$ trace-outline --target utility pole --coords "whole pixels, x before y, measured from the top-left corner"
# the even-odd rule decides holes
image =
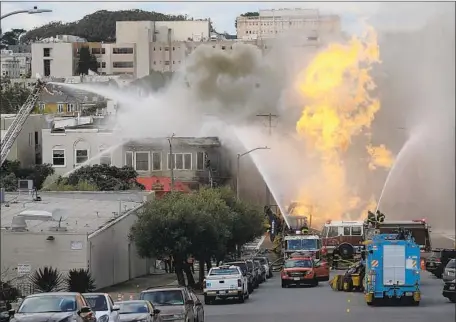
[[[173,139],[175,135],[174,133],[170,136],[172,137],[167,138],[169,143],[169,150],[170,156],[169,156],[171,160],[170,165],[171,186],[169,190],[174,191],[174,161],[175,161],[172,148],[172,139]]]
[[[268,120],[267,126],[268,128],[268,135],[271,136],[272,134],[272,130],[273,126],[272,122],[273,118],[278,118],[278,115],[270,113],[268,114],[258,114],[255,116],[260,117],[266,117]],[[270,192],[268,187],[267,182],[265,182],[266,188],[265,186],[266,192],[266,205],[270,206]]]

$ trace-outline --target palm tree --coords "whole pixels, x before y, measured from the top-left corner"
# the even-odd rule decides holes
[[[55,268],[45,266],[43,269],[39,269],[34,272],[30,278],[30,281],[34,288],[35,292],[47,292],[62,291],[65,287],[65,280],[61,273]]]
[[[73,292],[85,293],[94,291],[96,289],[95,282],[90,273],[88,269],[73,269],[69,271],[67,279],[68,291]]]

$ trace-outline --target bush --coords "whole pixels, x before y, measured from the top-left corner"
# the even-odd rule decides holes
[[[0,280],[0,302],[4,301],[4,302],[8,303],[13,302],[18,298],[21,296],[21,295],[18,289],[14,287],[8,282],[1,282]]]
[[[90,273],[88,269],[87,270],[83,269],[73,269],[69,271],[67,279],[68,291],[73,292],[85,293],[94,291],[96,288],[95,282]]]
[[[43,269],[39,269],[34,272],[30,278],[30,281],[34,288],[35,292],[53,292],[62,291],[65,287],[65,280],[61,273],[55,268],[45,266]]]
[[[76,185],[72,185],[68,184],[66,180],[62,180],[60,181],[55,181],[45,186],[46,187],[42,190],[49,191],[97,191],[99,190],[97,186],[88,182],[89,181],[79,181]]]

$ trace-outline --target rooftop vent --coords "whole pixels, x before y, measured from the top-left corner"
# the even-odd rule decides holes
[[[59,221],[62,217],[57,214],[58,210],[53,212],[46,211],[40,210],[25,210],[20,213],[12,218],[12,222],[11,229],[13,231],[27,231],[27,227],[26,220],[47,221]]]

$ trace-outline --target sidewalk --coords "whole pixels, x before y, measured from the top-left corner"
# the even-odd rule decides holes
[[[108,293],[112,298],[115,301],[121,300],[138,299],[139,293],[144,290],[151,287],[157,287],[171,285],[177,285],[176,274],[160,273],[157,274],[153,274],[140,277],[112,286],[103,289],[97,290],[99,292]]]

